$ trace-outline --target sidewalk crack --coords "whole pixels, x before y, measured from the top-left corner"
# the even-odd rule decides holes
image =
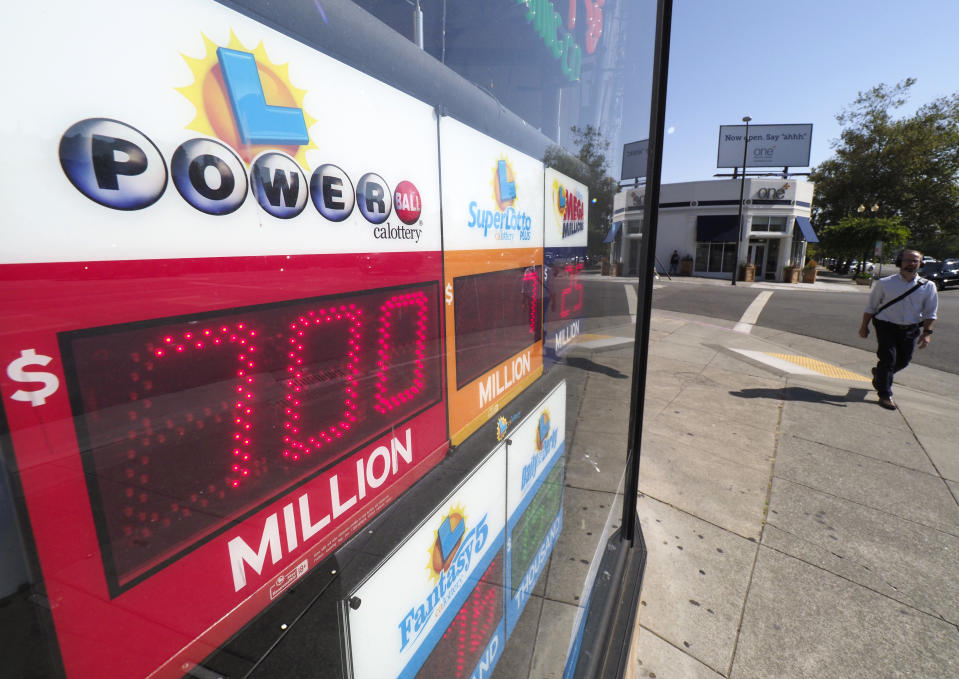
[[[941,470],[920,440],[914,428],[905,414],[900,411],[903,419],[920,448],[935,471],[956,503],[959,504],[959,498],[958,491],[953,489],[946,481],[945,477]]]
[[[932,617],[954,627],[959,631],[959,624],[944,617],[940,612],[930,605],[930,610],[924,610],[915,604],[890,595],[878,590],[872,586],[856,581],[845,575],[835,572],[801,557],[784,551],[764,543],[762,547],[786,557],[793,559],[857,586],[896,603],[910,608],[918,613]],[[898,593],[904,593],[900,589],[888,581],[875,570],[849,557],[844,557],[798,535],[771,523],[772,527],[824,551],[828,551],[836,556],[868,571],[876,577],[883,583]]]
[[[953,537],[959,538],[959,531],[954,532],[910,518],[902,516],[891,511],[871,505],[809,485],[791,478],[776,476],[774,473],[774,478],[808,489],[820,494],[833,498],[873,511],[892,517],[905,522],[909,523]]]
[[[780,441],[786,391],[788,387],[788,378],[783,381],[781,389],[782,397],[779,401],[778,414],[775,432],[774,454],[771,461],[770,471],[762,517],[762,525],[747,583],[746,591],[737,625],[729,666],[725,676],[731,676],[742,632],[746,609],[760,552],[767,522],[773,481],[775,477],[775,465]]]
[[[690,658],[711,671],[721,676],[728,677],[728,673],[724,674],[720,669],[713,667],[699,658],[689,653],[688,649],[682,648],[673,643],[644,624],[640,623],[640,629],[645,631],[654,636],[666,644]]]

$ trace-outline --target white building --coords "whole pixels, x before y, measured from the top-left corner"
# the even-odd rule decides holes
[[[737,258],[736,233],[739,222],[740,180],[718,180],[665,184],[661,186],[656,249],[657,270],[669,272],[672,253],[693,258],[693,275],[730,279],[737,261],[755,265],[755,280],[782,281],[784,266],[805,264],[807,242],[819,242],[809,221],[814,184],[793,178],[747,178],[744,185],[741,240]],[[645,186],[621,191],[614,199],[613,227],[606,239],[612,246],[611,262],[619,262],[622,275],[636,275],[639,259]]]

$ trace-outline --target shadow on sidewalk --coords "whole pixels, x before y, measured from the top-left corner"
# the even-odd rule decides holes
[[[774,400],[779,400],[829,404],[839,407],[846,407],[845,404],[864,402],[869,390],[858,388],[850,388],[846,394],[841,396],[825,393],[802,387],[774,388],[763,388],[745,389],[737,391],[730,391],[730,395],[742,398],[766,398]]]
[[[579,357],[568,357],[565,362],[571,366],[582,370],[600,373],[616,379],[627,379],[629,376],[614,368],[600,364],[590,359]]]

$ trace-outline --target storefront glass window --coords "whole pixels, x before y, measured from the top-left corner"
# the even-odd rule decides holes
[[[767,251],[767,268],[765,274],[767,280],[776,280],[776,270],[779,260],[781,239],[772,238],[768,240]]]
[[[752,232],[785,232],[787,222],[786,217],[762,215],[757,215],[752,217],[751,226]]]
[[[696,245],[695,271],[699,272],[714,273],[729,273],[735,269],[736,257],[736,242],[701,242]]]
[[[696,271],[708,271],[710,249],[711,243],[697,243],[696,247],[695,268]]]
[[[708,271],[722,271],[723,257],[723,244],[711,244],[708,267]]]
[[[736,262],[736,243],[729,243],[723,250],[722,272],[732,272],[735,270]]]
[[[791,263],[798,266],[803,264],[804,243],[800,229],[797,226],[793,231],[793,237],[791,243],[791,248],[790,259]]]

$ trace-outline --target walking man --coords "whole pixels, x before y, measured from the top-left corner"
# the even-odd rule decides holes
[[[671,256],[670,261],[670,274],[676,274],[678,271],[679,261],[680,263],[680,257],[677,250],[674,250]]]
[[[872,383],[879,396],[879,406],[894,411],[896,406],[892,399],[893,374],[908,366],[915,348],[923,349],[930,343],[937,312],[938,300],[936,286],[916,274],[922,260],[922,254],[916,249],[905,249],[895,263],[900,267],[898,273],[878,280],[870,293],[862,318],[859,334],[862,338],[868,337],[870,319],[875,328],[878,344],[877,356],[879,361],[873,371]]]

